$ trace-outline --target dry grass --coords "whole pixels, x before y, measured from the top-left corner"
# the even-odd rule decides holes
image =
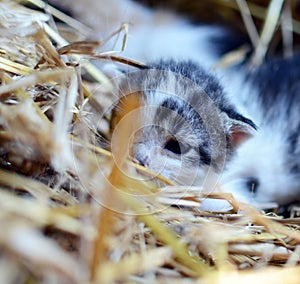
[[[111,87],[105,75],[88,62],[88,58],[108,59],[108,54],[95,54],[94,47],[102,43],[87,42],[69,44],[47,24],[48,16],[42,12],[33,11],[20,5],[7,2],[0,2],[0,80],[0,228],[0,283],[218,283],[299,283],[300,275],[299,259],[300,251],[300,218],[282,219],[274,214],[268,215],[259,213],[247,205],[237,203],[228,195],[212,195],[207,197],[225,199],[233,206],[228,212],[205,212],[198,209],[201,202],[201,189],[172,186],[171,182],[159,176],[163,188],[157,188],[157,183],[140,179],[136,169],[150,177],[155,175],[140,166],[126,162],[126,148],[130,127],[138,127],[127,123],[120,128],[116,138],[119,148],[115,162],[111,158],[111,153],[100,147],[98,123],[106,131],[109,118],[99,116],[110,101],[109,93]],[[259,62],[268,46],[271,34],[264,31],[274,31],[279,17],[274,22],[266,23],[260,37],[254,36],[254,42],[261,42],[253,60]],[[94,83],[85,82],[82,74],[87,72],[95,78]],[[139,66],[139,62],[127,61],[115,55],[114,60]],[[128,101],[128,112],[135,108],[135,102]],[[225,7],[229,14],[232,7]],[[280,11],[280,6],[272,8]],[[263,38],[266,33],[269,39]],[[275,0],[272,5],[280,2]],[[86,28],[79,24],[80,29]]]

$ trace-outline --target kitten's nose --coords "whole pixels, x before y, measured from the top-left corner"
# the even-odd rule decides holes
[[[149,163],[147,157],[143,156],[135,156],[134,158],[138,164],[139,164],[145,167],[149,166]]]
[[[146,167],[149,166],[149,154],[144,145],[139,144],[135,144],[133,148],[132,155],[133,156],[132,158],[139,164]]]
[[[140,165],[147,167],[151,166],[151,160],[153,164],[153,159],[155,159],[159,154],[160,156],[162,155],[161,151],[162,151],[161,147],[155,146],[148,146],[140,144],[134,147],[133,156],[134,159],[137,160]]]

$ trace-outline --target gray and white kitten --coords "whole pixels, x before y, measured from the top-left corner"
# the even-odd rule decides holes
[[[222,191],[233,193],[238,200],[254,204],[259,207],[259,203],[273,202],[284,204],[300,199],[300,113],[300,72],[299,68],[300,58],[296,57],[291,59],[275,60],[267,63],[255,70],[249,71],[242,70],[245,74],[234,97],[228,97],[217,78],[198,65],[190,61],[177,62],[172,60],[163,61],[150,65],[150,70],[129,74],[122,86],[121,91],[125,94],[140,91],[143,110],[141,117],[141,128],[133,141],[132,149],[133,157],[140,163],[182,185],[200,185],[211,191],[218,180],[218,174],[222,174]],[[216,201],[204,203],[205,209],[222,209],[225,204]],[[246,109],[245,116],[241,114],[236,106]],[[253,120],[257,125],[257,132]]]
[[[300,125],[299,109],[300,97],[299,90],[300,84],[299,57],[288,60],[278,60],[263,65],[256,70],[248,71],[244,68],[233,70],[226,70],[215,75],[210,74],[198,65],[210,68],[219,60],[219,52],[214,42],[226,42],[229,34],[221,28],[193,25],[171,12],[161,11],[153,11],[129,0],[89,0],[85,1],[51,0],[68,8],[80,19],[94,28],[93,38],[97,38],[114,30],[123,22],[130,22],[127,48],[123,55],[147,62],[157,61],[158,63],[149,63],[150,68],[136,73],[129,73],[120,88],[122,93],[138,92],[141,96],[141,103],[145,108],[141,116],[141,130],[133,135],[133,143],[132,156],[141,163],[181,184],[212,186],[217,178],[214,173],[223,173],[221,190],[233,193],[239,199],[250,203],[265,202],[275,202],[283,204],[300,199],[300,143],[299,139]],[[177,59],[160,61],[159,58],[171,58]],[[218,81],[225,87],[225,92]]]
[[[210,189],[217,184],[216,174],[222,173],[226,164],[240,143],[254,133],[256,128],[253,122],[240,114],[230,102],[217,78],[196,63],[189,61],[162,60],[157,63],[149,64],[147,69],[128,73],[120,85],[120,101],[114,109],[113,116],[119,116],[125,106],[128,95],[137,94],[140,103],[139,107],[140,112],[133,121],[139,124],[139,130],[132,134],[131,145],[132,157],[143,165],[181,185],[200,185]],[[117,117],[119,122],[124,117]],[[113,119],[113,125],[117,124]]]

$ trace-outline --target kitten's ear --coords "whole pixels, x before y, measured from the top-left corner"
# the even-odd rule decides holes
[[[232,149],[234,149],[238,147],[241,143],[245,141],[251,137],[255,134],[255,129],[247,123],[238,121],[233,121],[233,123],[229,130],[229,142]]]
[[[226,114],[225,125],[224,123],[226,135],[227,133],[229,147],[234,150],[235,149],[242,143],[254,135],[255,135],[256,131],[256,126],[250,119],[246,118],[241,115],[237,113],[236,113],[232,116],[235,118],[228,117]]]

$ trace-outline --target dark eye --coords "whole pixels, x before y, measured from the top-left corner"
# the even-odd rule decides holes
[[[257,188],[259,187],[259,180],[255,177],[249,177],[245,179],[246,188],[252,193],[253,193],[253,194],[257,192]]]
[[[188,147],[183,145],[184,144],[179,143],[178,140],[174,137],[170,137],[172,138],[169,138],[164,146],[164,150],[165,149],[175,154],[180,155],[188,151]]]

